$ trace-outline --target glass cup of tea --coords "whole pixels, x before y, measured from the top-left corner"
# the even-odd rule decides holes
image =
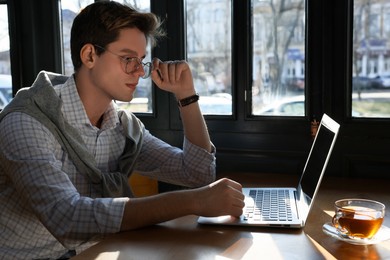
[[[335,202],[335,214],[332,220],[333,225],[341,236],[345,238],[363,240],[368,240],[372,239],[379,229],[380,229],[384,219],[385,213],[385,205],[379,202],[371,200],[353,198],[355,199],[342,199]]]

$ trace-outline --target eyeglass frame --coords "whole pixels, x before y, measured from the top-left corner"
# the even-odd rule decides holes
[[[95,44],[94,45],[94,46],[102,50],[112,54],[120,58],[123,63],[124,61],[125,67],[124,73],[129,74],[136,72],[142,66],[143,72],[144,70],[144,74],[145,75],[141,76],[143,79],[147,79],[151,74],[151,72],[153,68],[153,66],[151,62],[145,62],[147,63],[142,62],[140,58],[136,57],[125,57],[115,53],[99,45]],[[134,70],[130,71],[128,71],[128,63],[135,61],[136,61],[136,65],[134,66]],[[147,66],[149,67],[148,74],[146,74],[145,66]]]

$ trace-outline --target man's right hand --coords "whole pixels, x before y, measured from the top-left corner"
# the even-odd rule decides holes
[[[212,217],[226,215],[231,215],[237,217],[243,214],[244,200],[244,196],[242,193],[242,185],[232,180],[226,178],[222,178],[206,186],[192,190],[195,192],[194,197],[194,201],[196,209],[197,215],[201,216]]]

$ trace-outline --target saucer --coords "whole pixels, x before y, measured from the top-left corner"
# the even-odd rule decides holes
[[[324,233],[339,240],[352,244],[357,245],[370,245],[379,243],[390,239],[390,228],[383,226],[379,229],[376,235],[371,239],[353,239],[340,235],[337,230],[332,224],[333,223],[325,223],[322,229]]]

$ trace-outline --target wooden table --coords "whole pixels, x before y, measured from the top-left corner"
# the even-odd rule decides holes
[[[187,216],[157,225],[133,231],[120,233],[109,236],[99,243],[72,259],[116,259],[120,260],[137,259],[164,259],[259,259],[311,259],[390,259],[390,240],[374,245],[365,246],[349,244],[331,237],[323,233],[322,228],[323,224],[330,221],[333,214],[333,204],[336,199],[351,197],[367,198],[380,201],[388,205],[384,225],[390,228],[390,180],[345,179],[325,177],[306,225],[303,229],[291,229],[248,227],[216,226],[207,226],[196,224],[197,216]],[[297,181],[297,176],[261,174],[248,174],[232,174],[227,176],[239,181],[245,186],[287,186],[294,185]]]

